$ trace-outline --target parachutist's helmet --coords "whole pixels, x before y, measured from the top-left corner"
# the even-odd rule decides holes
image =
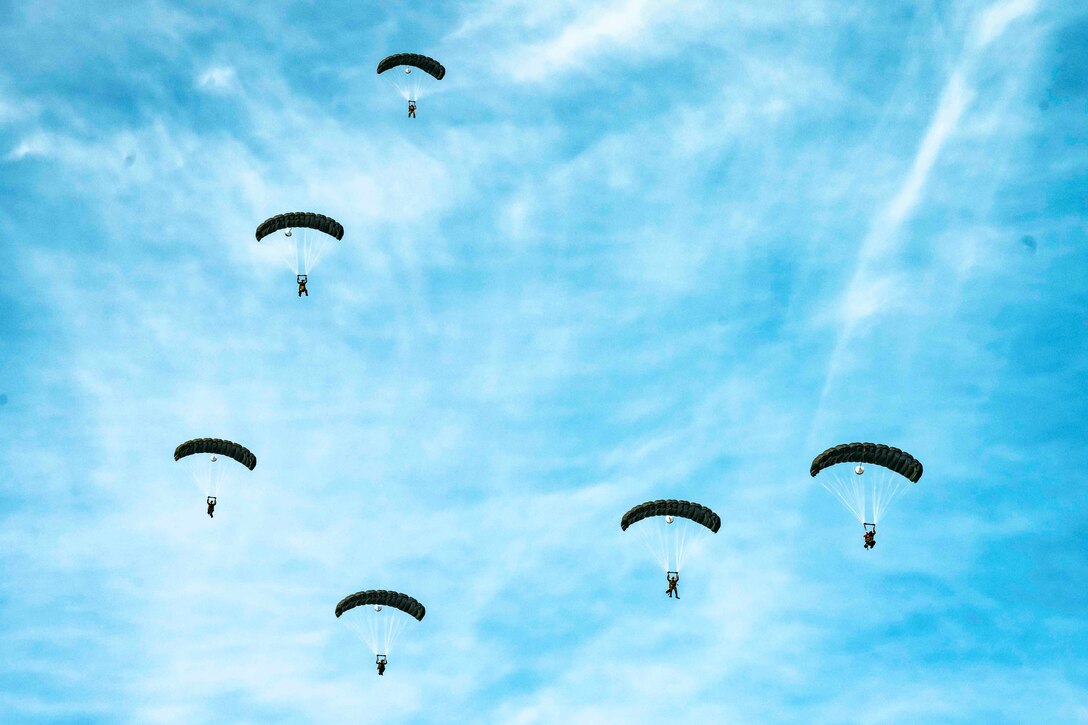
[[[855,473],[858,475],[862,475],[864,472],[864,467],[860,464],[858,464],[855,469]]]
[[[672,516],[670,515],[666,515],[665,520],[667,524],[672,524],[674,520]]]
[[[285,230],[285,236],[287,237],[291,237],[292,235],[292,230],[289,228]]]

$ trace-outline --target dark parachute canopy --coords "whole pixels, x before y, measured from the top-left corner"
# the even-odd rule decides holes
[[[342,225],[330,217],[320,214],[309,212],[293,212],[276,215],[262,222],[256,229],[256,238],[258,242],[268,235],[280,230],[295,228],[307,228],[317,230],[329,235],[341,241],[345,232]]]
[[[718,533],[721,523],[720,517],[710,509],[700,504],[681,500],[657,500],[644,503],[634,507],[624,514],[621,521],[621,529],[625,531],[630,525],[647,518],[659,516],[670,516],[688,519],[705,527],[714,533]]]
[[[897,448],[882,444],[858,442],[854,443],[836,445],[819,454],[813,461],[810,468],[812,478],[825,468],[842,463],[867,463],[883,467],[903,476],[913,483],[917,483],[923,472],[922,464],[910,454]]]
[[[212,438],[200,438],[187,441],[179,445],[174,452],[174,461],[191,455],[203,453],[226,456],[235,460],[252,471],[256,465],[256,459],[253,453],[243,446],[228,440]]]
[[[377,65],[377,74],[381,74],[389,69],[405,65],[414,67],[424,71],[432,76],[437,80],[441,80],[445,74],[445,68],[437,61],[424,55],[413,53],[402,53],[387,56]]]
[[[337,619],[345,612],[359,606],[368,605],[377,605],[393,607],[400,610],[421,621],[425,615],[425,608],[421,603],[412,597],[402,593],[386,590],[365,590],[347,596],[337,604],[335,612]]]

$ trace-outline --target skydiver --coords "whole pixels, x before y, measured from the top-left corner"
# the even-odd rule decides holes
[[[304,293],[308,298],[307,281],[307,275],[297,275],[296,278],[298,285],[298,296],[301,297]]]
[[[387,662],[387,658],[383,655],[377,655],[376,657],[377,671],[379,676],[384,676],[384,672],[386,668]]]
[[[666,593],[671,599],[675,595],[675,599],[679,599],[679,595],[677,587],[679,576],[678,572],[668,572],[667,574],[668,588]]]
[[[875,547],[875,527],[872,531],[867,531],[864,535],[864,542],[865,540],[864,549],[871,549]]]
[[[416,118],[416,105],[415,101],[409,100],[408,103],[408,118]]]
[[[212,496],[207,496],[207,513],[210,517],[214,518],[214,509],[216,505],[216,497]]]

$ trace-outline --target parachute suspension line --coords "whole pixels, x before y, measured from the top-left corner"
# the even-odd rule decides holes
[[[867,482],[865,473],[859,475],[847,465],[838,474],[851,491],[856,508],[855,509],[856,514],[862,523],[867,522],[866,513],[866,494],[865,487]],[[872,473],[868,473],[869,479],[873,481],[874,491],[876,484],[876,478]]]
[[[403,616],[399,613],[390,612],[389,620],[386,631],[385,651],[379,654],[389,654],[400,633],[408,621],[408,616]]]
[[[881,506],[880,503],[881,503],[877,478],[878,477],[874,476],[871,479],[871,483],[872,519],[865,519],[872,522],[874,526],[878,523]]]
[[[303,251],[303,273],[308,274],[322,256],[326,250],[332,237],[326,234],[320,233],[310,233],[305,236]]]
[[[667,532],[660,520],[655,520],[651,522],[644,522],[652,532],[655,540],[655,549],[656,557],[660,566],[667,571],[670,565],[669,556],[669,544]]]
[[[206,495],[211,495],[211,477],[210,462],[207,466],[200,463],[195,463],[191,467],[191,476],[196,486]]]
[[[671,562],[676,566],[671,570],[679,573],[684,557],[688,538],[687,536],[689,527],[685,525],[675,526],[680,522],[674,521],[673,526],[677,527],[673,534],[674,542],[675,562]]]
[[[387,626],[385,621],[379,618],[381,614],[380,612],[367,612],[367,616],[371,634],[371,648],[375,654],[388,654],[383,651],[387,639],[384,635],[384,626]]]
[[[190,468],[192,479],[197,487],[207,496],[217,497],[221,482],[226,478],[225,469],[220,467],[221,463],[212,461],[208,459],[195,459]]]
[[[285,236],[277,235],[274,237],[268,237],[280,260],[293,274],[298,274],[298,263],[296,249],[296,245],[293,239]]]
[[[400,96],[407,101],[418,101],[425,91],[425,82],[429,77],[426,72],[416,68],[411,69],[411,73],[406,73],[400,68],[393,68],[380,75],[394,90]]]
[[[312,232],[308,229],[302,229],[300,230],[295,230],[294,239],[291,240],[289,246],[289,252],[296,275],[305,273],[305,258],[302,251],[308,237]]]
[[[299,251],[301,259],[300,266],[301,274],[309,274],[310,251],[313,244],[313,232],[307,230],[300,240]]]
[[[636,536],[643,544],[664,572],[674,571],[679,572],[689,551],[709,534],[709,529],[677,516],[670,525],[662,518],[656,518],[639,522],[632,527],[637,531]]]
[[[828,471],[816,478],[824,488],[838,498],[847,510],[851,512],[861,523],[865,521],[865,507],[864,484],[852,480],[843,475],[843,471]],[[860,478],[851,470],[848,475]]]
[[[345,615],[343,622],[358,635],[375,655],[388,655],[408,620],[406,615],[389,607],[383,607],[381,611],[375,611],[371,605],[366,605],[366,611],[355,612]]]
[[[652,557],[661,567],[663,571],[669,571],[668,543],[665,532],[657,522],[649,521],[643,521],[635,524],[636,535],[647,549]]]
[[[878,523],[879,519],[887,508],[907,487],[907,480],[900,476],[896,475],[894,479],[894,485],[889,485],[878,488],[874,480],[873,503],[873,524]]]
[[[688,554],[703,542],[711,535],[711,531],[705,527],[697,524],[684,522],[682,526],[683,531],[677,532],[678,540],[675,550],[676,554],[675,566],[671,570],[679,573]]]
[[[379,647],[381,643],[379,632],[379,623],[373,612],[361,612],[343,616],[340,620],[359,637],[374,654],[379,654]]]
[[[406,100],[411,100],[411,89],[407,80],[411,76],[398,69],[395,68],[380,76],[394,89],[394,91],[399,95]]]
[[[825,490],[834,494],[859,522],[877,524],[891,503],[909,487],[908,479],[894,472],[875,466],[867,467],[863,474],[858,475],[848,466],[843,465],[840,469],[830,468],[821,473],[817,478]]]
[[[364,621],[359,621],[361,614],[357,614],[349,620],[346,616],[343,620],[345,624],[357,634],[366,644],[371,651],[376,654],[378,653],[378,632],[376,619],[372,617],[366,616]]]

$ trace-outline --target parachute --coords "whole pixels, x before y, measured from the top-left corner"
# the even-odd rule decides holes
[[[625,531],[634,524],[640,524],[634,529],[664,572],[679,573],[687,554],[710,533],[717,533],[721,524],[720,517],[710,509],[700,504],[681,500],[654,500],[637,505],[624,514],[621,520],[621,529]]]
[[[424,71],[432,76],[437,80],[442,80],[445,74],[445,68],[437,61],[421,54],[411,53],[401,53],[391,55],[380,61],[377,67],[377,74],[381,74],[388,70],[401,66],[408,66],[417,68]]]
[[[246,447],[228,440],[212,438],[200,438],[187,441],[176,447],[173,460],[177,461],[189,456],[202,453],[225,456],[231,458],[251,470],[256,467],[256,457]]]
[[[308,212],[293,212],[276,215],[264,221],[257,227],[256,238],[258,242],[268,235],[278,230],[296,228],[307,228],[323,232],[339,240],[343,239],[344,231],[343,226],[331,218],[324,215]]]
[[[346,597],[337,604],[335,612],[337,618],[347,611],[363,605],[389,606],[400,610],[421,621],[425,615],[425,607],[415,599],[405,594],[387,590],[365,590]]]
[[[844,462],[859,463],[868,463],[884,467],[907,478],[912,483],[917,483],[923,472],[922,464],[909,454],[897,448],[882,444],[866,443],[853,443],[834,446],[820,454],[812,461],[809,474],[814,477],[822,470]]]
[[[377,658],[384,658],[388,656],[391,649],[405,625],[409,621],[407,617],[388,611],[390,607],[422,622],[426,612],[424,606],[411,596],[398,592],[386,590],[365,590],[347,596],[336,605],[335,613],[337,618],[347,626],[366,644]],[[341,618],[346,613],[353,610],[353,612]]]
[[[292,212],[275,215],[261,223],[256,229],[255,237],[259,243],[268,238],[268,243],[275,248],[281,259],[296,276],[299,282],[303,282],[328,248],[330,240],[343,240],[344,228],[339,222],[325,215],[309,212]]]
[[[923,474],[923,465],[909,453],[888,445],[858,442],[833,446],[820,454],[811,462],[810,475],[817,478],[823,487],[837,497],[859,522],[875,528],[891,503],[911,484],[917,483]],[[862,464],[871,464],[868,469]]]
[[[650,517],[661,516],[679,517],[693,521],[717,533],[721,525],[720,517],[708,508],[699,504],[686,501],[674,500],[657,500],[638,505],[627,512],[621,520],[621,529],[625,531],[632,524]]]
[[[445,75],[445,69],[437,60],[417,53],[398,53],[385,58],[377,65],[377,74],[390,85],[402,97],[414,106],[415,102],[428,91],[435,81],[440,81]],[[433,80],[425,79],[424,74],[429,75]],[[423,72],[412,72],[413,68]],[[404,71],[395,70],[403,67]]]
[[[251,471],[256,467],[256,457],[249,449],[242,445],[228,440],[213,438],[199,438],[184,442],[176,447],[174,454],[174,461],[186,460],[189,464],[191,476],[194,483],[205,495],[211,503],[218,498],[220,489],[232,478],[232,469],[219,463],[219,457],[231,458]]]

